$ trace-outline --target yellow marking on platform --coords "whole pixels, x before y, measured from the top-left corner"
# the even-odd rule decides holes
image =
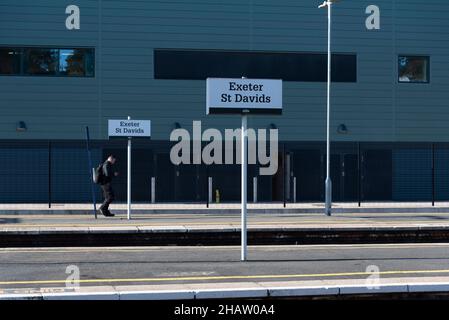
[[[78,283],[108,283],[137,282],[158,282],[181,281],[194,281],[217,280],[238,280],[261,279],[279,279],[294,278],[337,277],[360,276],[367,276],[373,274],[370,272],[348,272],[346,273],[333,273],[311,274],[272,275],[246,275],[220,276],[186,277],[176,277],[154,278],[107,279],[80,279]],[[390,275],[413,274],[434,274],[449,273],[449,269],[443,270],[409,270],[387,271],[383,271],[379,272],[379,275]],[[0,282],[0,285],[24,285],[47,284],[61,284],[66,283],[67,280],[31,280],[29,281],[4,281]]]

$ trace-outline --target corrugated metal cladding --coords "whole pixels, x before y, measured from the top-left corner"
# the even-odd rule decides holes
[[[182,128],[191,129],[193,120],[203,120],[203,128],[235,128],[240,126],[239,116],[205,116],[205,81],[158,79],[154,77],[154,50],[198,50],[325,53],[327,49],[327,11],[318,9],[319,0],[126,0],[0,0],[0,46],[15,47],[93,48],[95,52],[95,77],[0,76],[0,151],[2,183],[0,201],[46,201],[49,195],[46,185],[51,185],[53,201],[88,201],[90,189],[83,167],[86,160],[84,149],[85,126],[89,126],[94,144],[94,163],[110,152],[122,152],[122,143],[107,143],[107,119],[132,117],[152,120],[152,142],[139,144],[143,152],[135,164],[142,171],[136,172],[139,188],[133,188],[133,197],[146,202],[149,197],[149,180],[151,175],[158,177],[161,201],[197,201],[204,198],[206,175],[215,175],[223,200],[237,200],[239,186],[236,168],[173,167],[168,159],[168,144],[164,144],[177,122]],[[449,3],[444,0],[399,0],[355,1],[344,0],[335,4],[333,12],[333,52],[342,54],[356,55],[356,82],[334,82],[332,89],[331,136],[333,143],[334,199],[353,200],[358,197],[369,200],[408,200],[449,199],[448,164],[449,118]],[[326,82],[284,82],[284,111],[282,116],[251,116],[248,125],[257,128],[277,127],[286,152],[290,154],[290,177],[298,176],[297,200],[321,200],[323,196],[324,153],[326,102]],[[430,83],[398,83],[398,55],[428,56],[430,63]],[[281,200],[278,189],[283,186],[280,173],[272,177],[261,177],[261,200]],[[78,5],[81,11],[81,30],[67,30],[65,9],[70,4]],[[380,8],[380,30],[366,30],[366,8],[373,3]],[[16,130],[18,121],[25,122],[27,129],[24,133]],[[336,132],[340,124],[345,124],[349,132],[343,134]],[[58,141],[48,153],[47,140]],[[431,159],[435,160],[435,170],[431,170]],[[430,142],[437,143],[433,154]],[[67,163],[67,172],[60,163]],[[49,162],[52,175],[48,178]],[[360,171],[355,170],[359,159]],[[119,180],[120,189],[125,181]]]
[[[108,118],[131,117],[153,119],[154,139],[167,140],[175,120],[188,129],[194,119],[204,121],[205,126],[222,127],[237,127],[240,121],[235,117],[205,117],[205,81],[153,80],[153,49],[158,48],[214,49],[326,52],[326,11],[317,9],[318,1],[272,0],[195,0],[160,1],[134,0],[121,1],[78,0],[74,2],[81,9],[81,29],[69,31],[65,27],[65,9],[69,2],[50,0],[0,0],[0,45],[86,46],[96,48],[96,75],[95,79],[81,78],[0,77],[0,139],[83,139],[83,125],[90,125],[94,139],[107,139],[106,123]],[[381,30],[368,31],[365,26],[365,9],[372,1],[342,1],[333,7],[333,50],[342,53],[356,53],[358,66],[357,83],[338,83],[333,86],[332,131],[334,140],[355,141],[449,141],[449,133],[447,129],[449,92],[447,83],[449,46],[449,3],[443,0],[409,0],[405,1],[379,0],[375,2],[381,12]],[[264,128],[273,121],[280,130],[281,139],[295,141],[322,141],[325,137],[325,83],[288,82],[284,84],[285,111],[282,117],[249,119],[251,125]],[[430,55],[430,84],[397,84],[397,54]],[[27,123],[28,131],[20,134],[15,131],[16,122],[21,120]],[[336,128],[341,123],[345,123],[350,131],[347,135],[337,135]]]

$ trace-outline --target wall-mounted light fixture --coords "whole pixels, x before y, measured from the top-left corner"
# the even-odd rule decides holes
[[[348,129],[346,125],[344,124],[340,124],[337,129],[337,132],[340,134],[346,134],[348,133]]]
[[[18,132],[23,132],[27,131],[27,127],[25,122],[24,121],[20,121],[17,123],[16,130]]]

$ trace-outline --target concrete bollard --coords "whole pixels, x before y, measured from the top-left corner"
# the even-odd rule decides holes
[[[155,202],[156,191],[155,188],[155,177],[151,177],[151,203],[154,204]]]
[[[258,181],[257,177],[253,177],[253,202],[256,203],[257,203],[257,179]]]
[[[297,200],[296,195],[296,177],[293,177],[293,201],[295,204]]]
[[[208,202],[209,204],[212,203],[213,191],[212,186],[213,188],[213,179],[212,177],[208,177]]]

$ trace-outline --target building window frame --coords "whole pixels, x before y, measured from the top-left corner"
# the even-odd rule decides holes
[[[11,49],[20,51],[20,62],[19,73],[0,73],[0,76],[23,77],[50,77],[73,78],[96,78],[96,47],[88,47],[78,46],[74,47],[68,46],[31,46],[9,45],[0,45],[0,49]],[[28,60],[28,53],[32,50],[56,50],[57,52],[55,72],[51,74],[30,73],[27,69]],[[84,50],[84,74],[65,74],[65,72],[60,70],[60,66],[61,52],[69,50]]]
[[[153,48],[153,77],[157,80],[204,80],[209,77],[233,78],[237,77],[281,79],[290,82],[327,82],[327,53],[323,52],[288,51],[244,50],[218,49],[193,49],[171,48]],[[332,82],[347,83],[358,83],[358,53],[342,52],[333,52],[332,57]]]
[[[404,84],[429,84],[430,82],[430,55],[405,54],[398,54],[397,57],[397,83]],[[424,71],[425,76],[425,80],[424,81],[410,80],[401,80],[400,63],[401,58],[416,59],[423,59],[425,62],[426,70]]]

